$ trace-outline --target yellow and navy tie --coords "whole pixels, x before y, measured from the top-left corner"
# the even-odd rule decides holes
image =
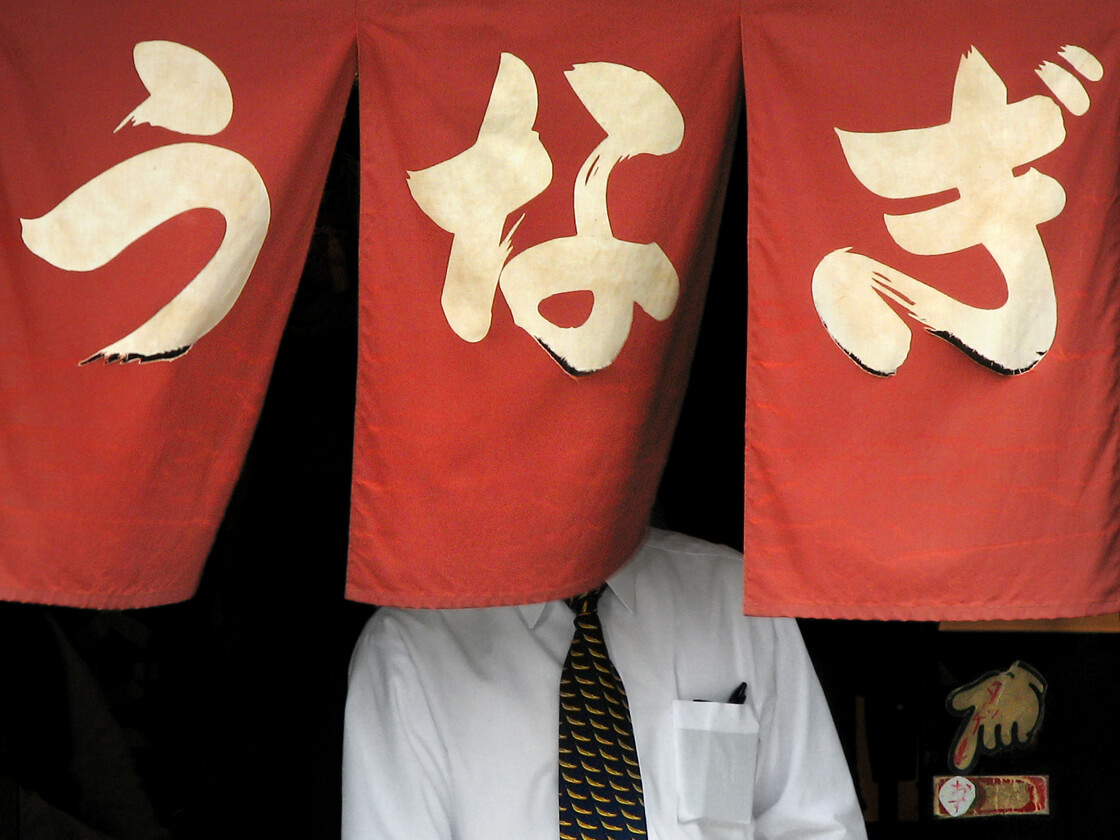
[[[559,824],[561,840],[621,840],[646,837],[645,812],[639,765],[626,693],[620,676],[608,657],[597,607],[602,588],[566,601],[575,613],[575,631],[561,676],[559,726]]]

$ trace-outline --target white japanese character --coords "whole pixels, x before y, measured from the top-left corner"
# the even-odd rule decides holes
[[[613,236],[607,209],[607,183],[613,169],[621,160],[641,154],[664,155],[675,151],[683,141],[684,124],[679,109],[661,85],[643,72],[613,63],[583,63],[566,72],[567,81],[607,135],[586,160],[576,179],[573,195],[576,235],[538,243],[507,262],[520,218],[503,239],[501,233],[508,215],[547,188],[552,176],[551,162],[532,126],[536,118],[537,94],[532,72],[519,58],[504,53],[476,144],[450,160],[409,175],[409,186],[420,208],[442,228],[454,234],[442,298],[445,315],[454,332],[469,341],[480,341],[488,332],[495,288],[499,285],[517,324],[528,332],[569,372],[584,375],[612,364],[629,336],[635,302],[657,320],[667,319],[675,307],[679,291],[678,273],[657,243],[633,243]],[[560,327],[541,314],[540,305],[550,297],[572,291],[591,291],[595,300],[590,314],[580,326]]]
[[[223,319],[239,296],[260,252],[270,221],[270,199],[257,169],[241,154],[204,143],[183,142],[152,149],[120,163],[81,186],[40,219],[22,219],[24,243],[32,252],[64,271],[86,271],[98,269],[157,226],[179,214],[197,208],[215,209],[225,218],[226,230],[222,243],[207,265],[169,302],[131,334],[100,349],[82,363],[104,358],[107,362],[151,361],[179,357]],[[223,72],[203,54],[173,41],[147,41],[135,45],[134,65],[150,96],[116,127],[145,122],[185,134],[212,135],[223,131],[232,117],[233,97]]]
[[[1002,272],[1007,286],[1007,302],[991,310],[970,306],[878,261],[844,248],[823,257],[813,276],[813,301],[830,336],[859,364],[873,374],[892,375],[908,356],[911,331],[886,302],[893,301],[931,332],[951,342],[978,361],[1005,375],[1026,372],[1048,352],[1056,332],[1057,308],[1051,266],[1037,226],[1059,215],[1065,204],[1065,192],[1058,182],[1032,168],[1018,176],[1012,171],[1057,149],[1066,137],[1061,110],[1052,99],[1039,95],[1008,104],[1005,84],[976,49],[963,56],[956,75],[950,121],[939,126],[882,133],[837,132],[847,162],[858,179],[875,194],[896,200],[957,190],[958,197],[934,208],[905,215],[883,216],[894,242],[915,255],[942,255],[984,245]],[[1052,64],[1044,64],[1037,73],[1072,113],[1083,113],[1089,104],[1084,89],[1070,73]],[[1100,64],[1085,50],[1066,46],[1060,54],[1080,72],[1093,74]]]

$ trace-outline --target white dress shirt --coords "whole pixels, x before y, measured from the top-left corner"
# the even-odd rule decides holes
[[[613,577],[598,603],[606,644],[627,690],[644,788],[650,840],[737,838],[817,840],[866,837],[861,814],[828,709],[794,620],[744,617],[741,613],[742,558],[736,551],[656,529],[628,564]],[[563,601],[525,606],[450,610],[379,609],[364,629],[353,654],[346,714],[343,785],[343,840],[554,840],[558,837],[557,770],[558,684],[573,629],[573,614]],[[748,687],[743,705],[723,703],[744,680]]]

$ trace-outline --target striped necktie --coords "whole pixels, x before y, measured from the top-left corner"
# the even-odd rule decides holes
[[[620,676],[608,657],[597,607],[602,588],[566,601],[575,613],[575,632],[561,673],[559,727],[559,824],[561,840],[621,840],[646,837],[645,809],[638,760],[626,693]]]

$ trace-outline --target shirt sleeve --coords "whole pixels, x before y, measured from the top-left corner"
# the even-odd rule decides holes
[[[763,715],[755,803],[756,838],[765,840],[866,840],[866,831],[850,775],[828,706],[797,626],[791,618],[774,620],[774,693]]]
[[[371,618],[357,644],[351,662],[345,720],[343,760],[342,840],[451,840],[451,790],[445,751],[421,681],[395,619],[384,609]]]

